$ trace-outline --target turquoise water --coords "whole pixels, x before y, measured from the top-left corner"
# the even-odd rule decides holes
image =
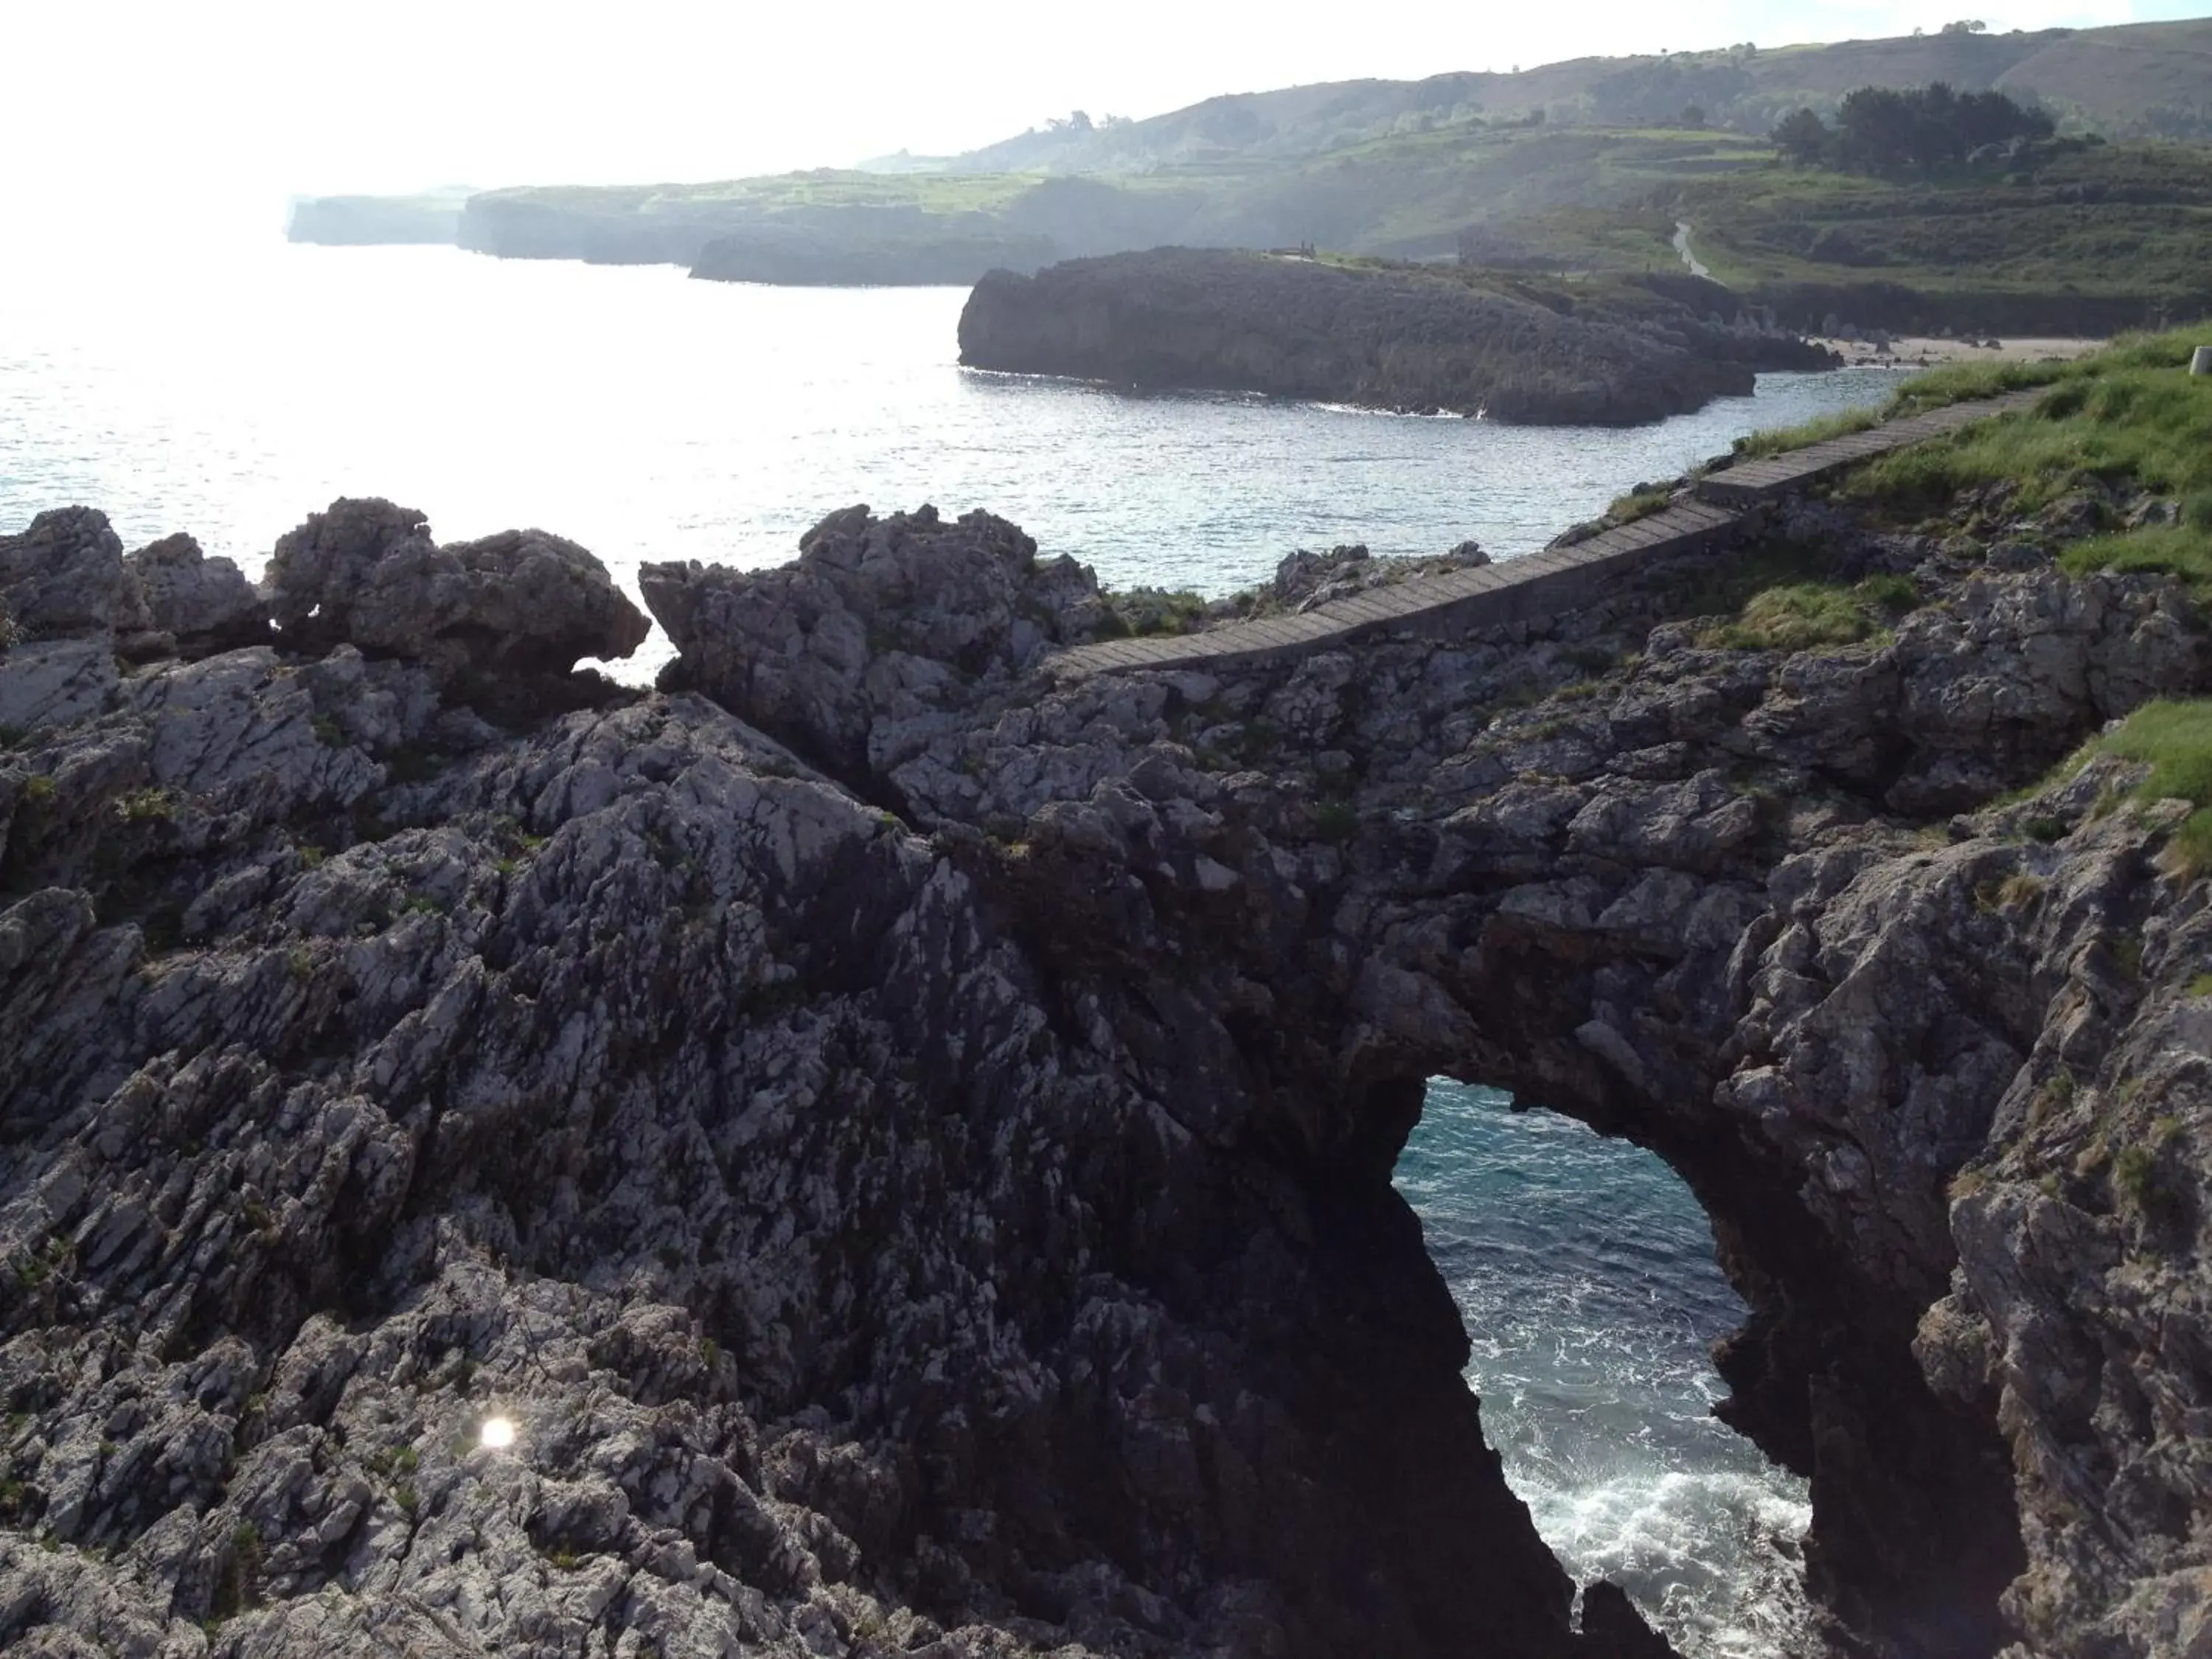
[[[383,495],[425,510],[445,538],[534,524],[582,541],[630,584],[641,560],[687,557],[753,568],[788,559],[802,531],[838,506],[984,507],[1022,523],[1049,553],[1073,553],[1109,581],[1228,592],[1265,577],[1291,549],[1362,540],[1380,553],[1438,551],[1473,537],[1501,557],[1528,553],[1638,482],[1674,475],[1747,432],[1879,399],[1893,371],[1762,377],[1757,393],[1640,430],[1519,428],[1224,397],[1126,397],[1079,384],[963,372],[954,360],[959,290],[795,290],[689,283],[676,270],[497,262],[443,248],[299,249],[275,242],[78,258],[63,243],[0,264],[0,532],[71,501],[102,507],[130,546],[182,529],[257,572],[278,534],[338,495]],[[1695,1658],[1786,1651],[1802,1603],[1790,1543],[1805,1522],[1804,1492],[1707,1414],[1719,1388],[1705,1349],[1739,1318],[1694,1202],[1655,1160],[1546,1115],[1509,1115],[1496,1096],[1440,1084],[1399,1173],[1468,1322],[1486,1424],[1544,1534],[1578,1577],[1621,1581]],[[648,675],[666,647],[657,637],[620,672]]]
[[[1467,1377],[1482,1400],[1485,1430],[1545,1539],[1580,1583],[1610,1577],[1692,1659],[1791,1652],[1806,1613],[1797,1540],[1811,1519],[1806,1488],[1710,1414],[1726,1391],[1710,1360],[1710,1345],[1741,1323],[1745,1308],[1719,1272],[1706,1217],[1686,1187],[1653,1155],[1547,1112],[1514,1112],[1509,1096],[1439,1079],[1431,1085],[1422,1121],[1398,1164],[1396,1185],[1420,1216],[1430,1250],[1457,1299],[1474,1346]]]

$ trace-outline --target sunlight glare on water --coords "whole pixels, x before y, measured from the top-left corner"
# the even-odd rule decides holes
[[[106,510],[127,547],[182,529],[258,574],[276,538],[338,495],[380,495],[425,511],[443,540],[535,525],[584,543],[633,590],[641,561],[690,558],[753,568],[785,561],[823,514],[847,504],[998,512],[1117,586],[1151,584],[1220,594],[1264,579],[1292,549],[1360,540],[1379,554],[1435,552],[1474,538],[1501,558],[1528,553],[1638,482],[1674,476],[1749,430],[1879,400],[1895,382],[1890,371],[1763,376],[1758,394],[1640,430],[1518,428],[1222,396],[1126,396],[1074,383],[964,372],[956,365],[958,289],[787,290],[693,283],[674,270],[495,261],[447,248],[337,249],[158,240],[125,256],[0,262],[0,534],[47,508],[80,502]],[[1439,1083],[1398,1174],[1468,1322],[1486,1426],[1543,1534],[1578,1578],[1620,1581],[1693,1659],[1786,1652],[1804,1607],[1795,1541],[1808,1520],[1804,1489],[1709,1415],[1720,1388],[1706,1346],[1741,1318],[1696,1204],[1657,1161],[1554,1116],[1510,1116],[1495,1094]],[[658,633],[622,674],[646,678],[667,651]],[[481,1425],[487,1446],[515,1431],[497,1418]]]
[[[1750,430],[1880,398],[1894,381],[1888,371],[1764,376],[1759,393],[1643,429],[1528,428],[1219,396],[1127,396],[1075,383],[963,371],[956,365],[961,289],[793,289],[692,282],[676,269],[501,261],[441,247],[325,248],[270,242],[155,251],[72,269],[31,260],[0,262],[0,532],[18,529],[40,509],[79,502],[104,509],[131,547],[181,529],[257,574],[276,538],[340,495],[379,495],[425,511],[441,540],[533,525],[582,542],[633,589],[640,562],[688,558],[754,568],[792,558],[801,534],[830,510],[864,501],[883,512],[933,502],[948,515],[981,507],[1021,524],[1048,554],[1073,553],[1114,586],[1151,584],[1222,594],[1265,578],[1291,550],[1360,541],[1378,553],[1436,553],[1472,537],[1499,557],[1528,552],[1640,480],[1673,476]],[[633,667],[647,672],[666,649],[658,634]]]

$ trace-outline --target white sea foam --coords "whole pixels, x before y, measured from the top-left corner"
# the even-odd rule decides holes
[[[851,502],[995,510],[1115,582],[1226,592],[1265,578],[1291,548],[1364,541],[1379,553],[1439,551],[1472,536],[1498,556],[1530,551],[1638,481],[1672,475],[1747,432],[1881,399],[1893,383],[1886,371],[1761,377],[1759,394],[1643,429],[1540,429],[1231,397],[1131,398],[1063,381],[962,372],[954,361],[959,290],[791,290],[686,282],[678,270],[487,260],[447,248],[202,247],[185,261],[78,260],[64,238],[46,258],[0,263],[0,531],[76,501],[106,508],[129,545],[183,529],[255,572],[277,535],[337,494],[385,494],[426,510],[444,538],[535,523],[583,540],[629,583],[641,559],[692,558],[748,566],[781,562],[823,512]],[[1696,1659],[1787,1651],[1804,1492],[1707,1415],[1718,1390],[1705,1346],[1740,1319],[1694,1201],[1650,1158],[1544,1113],[1509,1118],[1498,1096],[1441,1086],[1399,1172],[1468,1320],[1486,1429],[1549,1540],[1580,1577],[1643,1571],[1631,1590]],[[658,635],[623,672],[647,677],[667,651]]]
[[[1540,1534],[1577,1582],[1616,1581],[1689,1659],[1764,1659],[1802,1650],[1810,1622],[1799,1541],[1811,1518],[1806,1486],[1711,1415],[1725,1389],[1710,1359],[1710,1343],[1741,1322],[1743,1306],[1717,1272],[1706,1219],[1682,1184],[1653,1157],[1553,1115],[1510,1113],[1492,1092],[1439,1084],[1399,1170],[1399,1185],[1422,1216],[1431,1249],[1452,1285],[1470,1334],[1469,1382],[1482,1398],[1485,1430]]]

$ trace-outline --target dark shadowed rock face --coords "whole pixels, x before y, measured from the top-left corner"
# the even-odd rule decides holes
[[[1698,1190],[1754,1316],[1723,1356],[1733,1419],[1813,1480],[1812,1580],[1857,1652],[2179,1653],[2206,1617],[2203,1192],[2212,1120],[2197,977],[2212,956],[2205,883],[2162,872],[2173,808],[2111,805],[2138,774],[2118,761],[1955,821],[2145,697],[2203,690],[2209,641],[2185,591],[2160,576],[2091,576],[1808,510],[1776,521],[1846,575],[1909,571],[1929,603],[1883,637],[1814,653],[1718,649],[1676,616],[1710,566],[1651,567],[1568,617],[1447,642],[1397,639],[1239,672],[1048,680],[1039,655],[1093,625],[1096,587],[995,519],[836,514],[781,572],[654,567],[647,592],[682,650],[681,686],[494,728],[459,697],[448,633],[397,634],[395,569],[438,568],[416,516],[344,503],[291,538],[295,569],[324,568],[318,617],[280,596],[276,643],[117,673],[107,640],[33,641],[0,654],[0,700],[58,644],[95,645],[109,664],[0,755],[0,1644],[54,1654],[112,1649],[249,1655],[609,1651],[953,1656],[1646,1656],[1653,1646],[1622,1599],[1594,1591],[1583,1616],[1482,1442],[1456,1315],[1389,1175],[1436,1072],[1498,1084],[1659,1150]],[[526,562],[465,554],[471,617],[513,615]],[[518,1424],[513,1449],[477,1446],[491,1413]]]
[[[174,653],[190,658],[266,641],[270,632],[269,606],[230,558],[208,558],[190,536],[172,535],[125,557],[125,575],[142,598],[147,628],[167,639]]]
[[[972,682],[1002,684],[1037,663],[1049,647],[1088,640],[1106,615],[1092,573],[1066,556],[1040,561],[1033,541],[1008,522],[976,511],[948,523],[930,507],[880,520],[859,506],[828,516],[803,538],[798,562],[757,573],[696,563],[645,565],[641,588],[679,653],[667,683],[703,690],[751,723],[805,747],[855,779],[870,774],[869,735],[877,711],[890,708],[924,721],[969,700]]]
[[[1194,1065],[1161,1084],[1009,928],[980,846],[927,842],[697,695],[637,696],[509,735],[449,699],[441,635],[416,658],[380,606],[392,561],[435,569],[417,516],[343,506],[291,538],[277,646],[147,666],[0,761],[0,1053],[12,1082],[0,1113],[0,1261],[14,1287],[0,1333],[9,1480],[0,1528],[0,1643],[197,1643],[204,1620],[238,1653],[570,1651],[595,1640],[681,1652],[1285,1654],[1455,1653],[1470,1594],[1505,1652],[1571,1654],[1569,1586],[1501,1480],[1459,1375],[1466,1341],[1406,1209],[1389,1194],[1249,1163],[1218,1131],[1262,1109],[1218,1015],[1194,995],[1171,1005]],[[860,514],[823,526],[804,562],[899,640],[994,671],[1040,591],[1095,605],[1088,574],[1031,571],[1026,541],[993,520],[882,526]],[[477,1449],[477,1424],[500,1412],[520,1425],[511,1453]],[[957,611],[919,601],[936,577],[970,581]],[[477,570],[472,615],[517,606]],[[297,577],[324,570],[311,618]]]
[[[2193,1405],[2081,1418],[2095,1395],[2195,1401],[2200,1384],[2142,1322],[2200,1318],[2191,1270],[2203,1224],[2178,1200],[2156,1219],[2112,1182],[2114,1146],[2155,1140],[2168,1192],[2201,1192],[2212,1137],[2193,1060],[2154,1059],[2188,1017],[2203,885],[2159,873],[2171,811],[2100,811],[2132,775],[2102,762],[2064,788],[1954,824],[1950,815],[2038,775],[2076,742],[2148,698],[2204,690],[2209,642],[2185,593],[2162,577],[2068,577],[2007,524],[1970,536],[1869,535],[1843,514],[1793,508],[1777,530],[1820,550],[1838,577],[1909,573],[1928,601],[1881,641],[1802,653],[1717,649],[1668,614],[1713,572],[1662,567],[1556,623],[1444,643],[1382,642],[1248,672],[1107,677],[1048,692],[975,686],[965,719],[916,721],[886,702],[867,708],[870,790],[929,823],[985,826],[1024,937],[1160,1077],[1190,1076],[1182,1110],[1314,1179],[1380,1183],[1401,1142],[1416,1079],[1439,1071],[1504,1086],[1658,1149],[1699,1192],[1753,1319],[1722,1355],[1730,1419],[1813,1481],[1813,1588],[1861,1641],[1898,1654],[1984,1653],[2022,1632],[2051,1652],[2165,1652],[2160,1631],[2199,1617],[2201,1554],[2172,1531],[2124,1545],[2093,1517],[2112,1505],[2172,1517],[2212,1502],[2212,1479],[2181,1450]],[[1240,1105],[1178,1012],[1194,994],[1236,1032],[1234,1067],[1267,1076],[1292,1115]],[[2069,1243],[2023,1286],[2027,1213]],[[2148,1271],[2124,1320],[2084,1314]],[[2159,940],[2116,969],[2112,940]],[[2100,1382],[2094,1356],[2112,1352],[2126,1374]]]
[[[143,608],[125,576],[122,546],[102,514],[78,507],[41,514],[20,534],[0,537],[0,596],[18,638],[33,641],[135,631],[143,626]]]
[[[1800,340],[1729,329],[1658,290],[1626,281],[1551,291],[1527,282],[1416,267],[1352,267],[1243,252],[1164,248],[1065,262],[1029,276],[994,270],[975,286],[960,320],[961,362],[979,368],[1067,375],[1133,386],[1241,391],[1419,411],[1443,410],[1535,424],[1632,424],[1695,409],[1718,397],[1750,392],[1755,368],[1820,368],[1832,361]]]

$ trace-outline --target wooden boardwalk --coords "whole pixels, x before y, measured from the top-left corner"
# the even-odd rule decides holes
[[[1550,615],[1579,602],[1602,580],[1658,555],[1699,550],[1728,541],[1742,530],[1748,507],[1790,494],[1856,464],[1955,430],[1975,421],[2027,408],[2044,395],[2040,388],[1986,400],[1960,404],[1779,455],[1733,466],[1698,482],[1695,498],[1575,544],[1502,562],[1377,587],[1296,614],[1233,623],[1198,633],[1111,641],[1072,648],[1050,658],[1046,668],[1063,679],[1141,670],[1230,668],[1333,647],[1383,632],[1444,635]]]
[[[1950,433],[1978,421],[2028,408],[2041,398],[2050,388],[2038,387],[1992,398],[1954,404],[1771,457],[1736,465],[1706,477],[1696,485],[1699,498],[1724,506],[1748,506],[1793,493],[1852,465]]]

